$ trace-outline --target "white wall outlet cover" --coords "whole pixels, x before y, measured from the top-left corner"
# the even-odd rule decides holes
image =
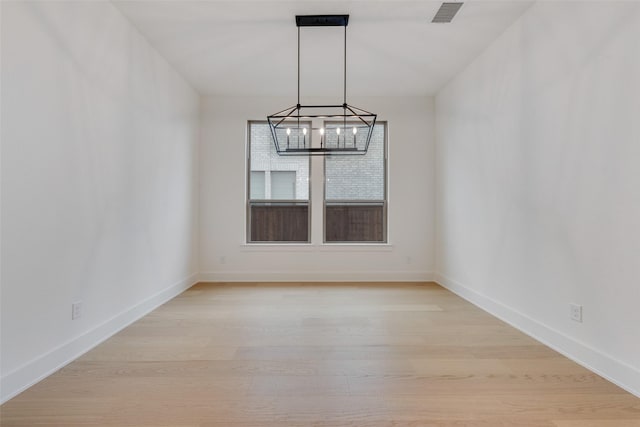
[[[75,302],[73,303],[72,304],[72,320],[74,320],[80,318],[82,314],[82,302]]]
[[[582,322],[582,306],[577,304],[570,304],[570,318],[573,320],[578,322]]]

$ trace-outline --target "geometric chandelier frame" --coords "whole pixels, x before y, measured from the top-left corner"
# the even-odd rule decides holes
[[[346,96],[347,45],[346,36],[346,28],[348,24],[349,15],[296,15],[296,21],[298,36],[298,91],[297,104],[270,115],[267,119],[276,150],[279,155],[296,155],[300,156],[319,155],[365,155],[368,149],[377,115],[368,111],[348,104]],[[331,105],[300,105],[300,28],[308,26],[344,26],[344,63],[343,86],[343,103]],[[314,119],[322,119],[323,123],[314,127]]]

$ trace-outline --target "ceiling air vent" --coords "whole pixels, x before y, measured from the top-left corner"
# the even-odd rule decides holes
[[[450,23],[463,4],[463,2],[444,2],[439,9],[433,19],[431,23]]]

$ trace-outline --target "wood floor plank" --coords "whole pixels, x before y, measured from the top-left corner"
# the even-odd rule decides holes
[[[580,420],[567,420],[555,421],[553,425],[556,427],[640,427],[640,420],[629,419],[627,420],[620,419],[614,420],[607,420],[603,419],[595,420],[586,420],[582,419]]]
[[[200,283],[152,312],[70,364],[0,407],[1,427],[48,426],[199,427],[640,427],[640,399],[607,381],[433,283]]]

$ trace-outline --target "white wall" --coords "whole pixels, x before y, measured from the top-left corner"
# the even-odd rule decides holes
[[[438,280],[450,288],[627,388],[640,396],[640,164],[640,4],[632,2],[539,2],[532,7],[473,63],[442,90],[436,98],[437,124],[437,218]],[[584,305],[584,321],[580,324],[569,319],[569,302]]]
[[[2,2],[2,134],[2,230],[1,397],[3,401],[76,356],[194,282],[197,269],[197,158],[199,123],[197,94],[183,81],[109,2]],[[75,300],[83,303],[82,318],[71,321],[71,305]]]
[[[322,157],[314,157],[312,167],[312,245],[245,245],[246,163],[245,157],[247,120],[265,120],[267,115],[295,103],[295,98],[206,97],[203,101],[203,125],[201,161],[201,237],[200,266],[203,279],[220,281],[249,280],[269,281],[274,280],[428,280],[433,270],[434,242],[433,98],[424,97],[348,99],[352,104],[378,113],[379,119],[388,121],[389,135],[389,246],[344,245],[340,246],[322,245]],[[306,104],[336,101],[324,99],[305,99]]]

